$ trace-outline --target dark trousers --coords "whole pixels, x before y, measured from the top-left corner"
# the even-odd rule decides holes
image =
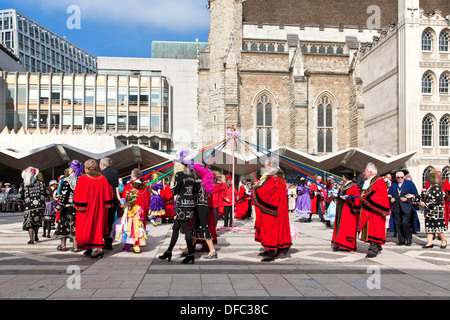
[[[180,228],[183,230],[189,254],[194,254],[194,251],[192,233],[189,219],[186,221],[175,220],[172,229],[173,230],[170,244],[168,249],[166,250],[171,252],[176,244],[180,232]]]
[[[411,242],[412,240],[412,234],[411,223],[410,225],[411,220],[412,210],[408,212],[404,212],[399,208],[393,212],[395,229],[398,235],[398,238],[399,242],[404,242],[406,241]]]
[[[224,211],[223,215],[224,219],[224,227],[230,227],[230,226],[232,223],[232,218],[233,220],[232,213],[232,206],[224,206]]]

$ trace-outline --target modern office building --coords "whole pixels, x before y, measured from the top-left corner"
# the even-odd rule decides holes
[[[72,43],[65,38],[60,36],[33,20],[13,9],[0,10],[0,42],[12,50],[14,54],[18,56],[25,69],[30,72],[65,73],[97,73],[97,67],[96,57]]]
[[[6,127],[17,132],[21,130],[32,133],[37,130],[45,132],[55,131],[59,133],[90,133],[115,136],[126,145],[131,144],[138,144],[161,150],[169,150],[172,144],[171,86],[168,78],[160,75],[119,75],[79,74],[15,72],[3,72],[2,77],[3,89],[1,96],[6,97],[0,100],[0,128]]]
[[[163,75],[170,79],[171,93],[170,99],[172,112],[171,114],[173,127],[171,131],[172,135],[173,144],[171,149],[175,150],[192,147],[200,147],[197,143],[198,139],[197,120],[198,67],[198,56],[199,52],[204,52],[206,48],[206,43],[196,42],[176,42],[154,41],[152,44],[152,58],[104,57],[98,57],[98,73],[112,75],[125,75],[134,76],[138,75],[154,76]]]

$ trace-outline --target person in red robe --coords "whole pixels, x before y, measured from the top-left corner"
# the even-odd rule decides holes
[[[247,189],[246,183],[247,183],[245,179],[242,179],[240,185],[238,193],[238,197],[236,206],[235,215],[237,219],[246,219],[249,208],[248,194]]]
[[[321,221],[321,222],[325,222],[324,215],[325,210],[323,201],[322,184],[322,177],[318,175],[317,179],[317,183],[312,182],[310,187],[311,203],[311,214],[309,220],[310,222],[312,219],[312,214],[318,214]]]
[[[381,251],[386,239],[386,216],[390,214],[390,207],[387,189],[384,179],[377,175],[377,168],[373,163],[369,163],[366,167],[364,173],[365,180],[361,194],[361,212],[359,228],[361,240],[370,244],[366,258],[374,258]]]
[[[286,254],[292,244],[287,198],[287,189],[283,171],[278,166],[277,159],[272,158],[270,162],[266,161],[266,174],[259,185],[255,186],[253,190],[253,198],[255,205],[257,219],[255,225],[255,241],[260,243],[266,251],[259,254],[265,256],[261,261],[268,262],[275,260],[275,256],[282,253]]]
[[[162,216],[160,216],[162,223],[171,222],[173,222],[173,220],[176,214],[175,212],[174,203],[174,197],[171,189],[169,183],[168,179],[164,179],[163,184],[164,186],[162,190],[160,190],[160,195],[162,198],[164,202],[165,208],[165,214]]]
[[[213,187],[212,200],[212,204],[214,211],[215,225],[216,227],[220,217],[223,213],[223,194],[227,186],[226,185],[224,181],[223,183],[223,177],[221,176],[216,176],[215,178],[215,182]]]
[[[444,200],[445,210],[444,214],[445,218],[445,223],[448,229],[449,216],[450,206],[450,184],[448,180],[449,179],[445,180],[442,190],[445,194]]]
[[[232,185],[232,179],[231,175],[227,175],[225,183],[226,183],[225,189],[223,192],[223,205],[224,209],[223,213],[224,219],[224,227],[228,227],[233,226],[233,205],[236,206],[237,202],[237,192],[236,188]]]
[[[93,159],[89,159],[84,163],[85,173],[79,177],[74,193],[74,208],[77,210],[75,222],[75,234],[79,249],[86,249],[84,255],[89,255],[93,258],[103,257],[104,237],[109,236],[109,230],[107,221],[108,215],[108,210],[114,203],[113,189],[104,176],[99,171],[97,162]],[[95,252],[92,251],[95,247]]]
[[[360,193],[356,182],[353,181],[354,175],[352,171],[348,169],[341,171],[342,177],[344,184],[339,188],[338,195],[333,199],[336,203],[336,214],[332,239],[333,251],[338,251],[338,248],[342,248],[349,251],[355,251],[357,245],[356,243],[359,220],[360,200]]]

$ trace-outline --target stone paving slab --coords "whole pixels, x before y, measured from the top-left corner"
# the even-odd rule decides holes
[[[0,221],[0,299],[97,300],[197,300],[221,301],[236,300],[268,300],[277,301],[303,299],[450,299],[450,251],[437,248],[430,250],[421,249],[426,237],[423,233],[415,234],[412,247],[396,246],[396,239],[389,234],[383,252],[374,259],[366,259],[367,244],[359,242],[357,252],[331,251],[330,246],[332,231],[314,217],[313,223],[301,223],[291,216],[294,226],[298,228],[300,235],[289,252],[272,263],[262,263],[259,254],[261,247],[254,240],[253,221],[236,221],[234,232],[220,230],[216,249],[220,258],[212,260],[201,259],[207,253],[197,252],[194,265],[182,265],[178,247],[185,247],[184,238],[180,236],[171,262],[157,259],[168,246],[172,232],[170,224],[160,224],[156,227],[148,226],[149,242],[141,254],[123,252],[121,244],[115,243],[113,251],[107,251],[103,259],[95,260],[78,253],[56,251],[59,239],[45,239],[34,245],[27,245],[27,233],[21,230],[22,214],[1,213]],[[68,267],[75,267],[79,269],[80,288],[69,289],[72,274]],[[373,289],[374,279],[379,279],[379,286]]]

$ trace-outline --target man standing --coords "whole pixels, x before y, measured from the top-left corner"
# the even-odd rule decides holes
[[[395,180],[389,189],[388,193],[391,204],[391,208],[394,221],[395,229],[398,235],[398,245],[405,245],[410,246],[412,242],[412,227],[411,222],[413,222],[415,210],[411,202],[418,194],[416,187],[413,182],[409,180],[405,180],[405,173],[400,170],[395,173]]]
[[[349,251],[356,251],[356,241],[359,221],[360,201],[360,192],[357,183],[353,181],[354,175],[352,170],[345,170],[341,171],[343,181],[343,185],[339,188],[338,195],[334,200],[336,203],[336,214],[332,239],[333,251],[337,251],[339,247]]]
[[[369,163],[366,167],[364,172],[364,176],[366,180],[362,188],[361,209],[360,226],[359,224],[360,238],[361,240],[370,244],[366,258],[374,258],[382,249],[382,245],[385,245],[386,231],[386,216],[390,214],[389,200],[386,185],[383,178],[377,175],[378,172],[376,167],[373,163]]]
[[[283,171],[279,168],[277,159],[272,158],[270,162],[266,162],[265,166],[267,171],[260,184],[254,187],[252,196],[254,201],[257,219],[255,223],[255,241],[260,243],[266,251],[262,253],[265,257],[261,262],[269,262],[275,260],[275,254],[286,253],[292,245],[287,199],[287,189]]]
[[[228,227],[233,226],[233,219],[234,221],[233,212],[233,205],[236,206],[237,200],[237,191],[232,182],[232,176],[227,174],[226,178],[226,182],[225,180],[226,186],[223,195],[223,200],[224,214],[223,212],[224,220],[224,227]]]
[[[100,166],[101,174],[106,178],[108,182],[111,186],[113,190],[113,194],[114,198],[113,204],[108,210],[108,218],[107,222],[109,231],[112,232],[112,226],[114,222],[116,211],[119,205],[119,201],[117,196],[118,192],[118,172],[111,168],[112,164],[112,160],[109,158],[101,158],[99,166]],[[109,235],[104,239],[105,245],[104,249],[112,250],[112,239]]]
[[[93,258],[98,258],[103,256],[104,239],[109,234],[110,230],[107,224],[108,210],[113,204],[113,191],[106,178],[99,172],[97,162],[93,159],[89,159],[84,164],[85,170],[85,174],[79,177],[74,193],[74,208],[77,210],[75,224],[75,234],[79,249],[86,249],[84,255],[89,255]],[[97,252],[92,252],[94,247]]]

